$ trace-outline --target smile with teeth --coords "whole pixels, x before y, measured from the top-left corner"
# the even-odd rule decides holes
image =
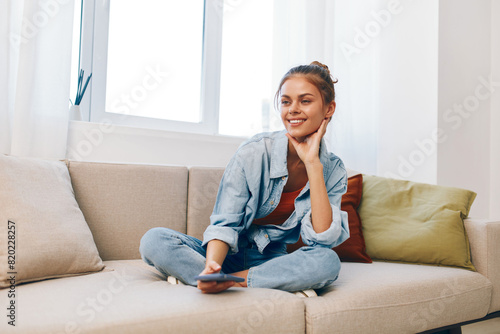
[[[290,120],[288,121],[292,124],[300,124],[306,121],[303,119],[298,119],[296,120]]]

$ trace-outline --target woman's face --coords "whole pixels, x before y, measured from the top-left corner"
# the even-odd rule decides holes
[[[311,83],[303,77],[292,77],[286,81],[282,86],[280,99],[281,113],[281,117],[287,131],[294,138],[301,142],[309,135],[317,131],[325,118],[330,118],[333,114],[335,110],[335,102],[332,101],[330,104],[325,106],[320,91]]]

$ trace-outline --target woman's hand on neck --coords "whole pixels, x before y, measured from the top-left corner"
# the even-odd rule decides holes
[[[319,156],[319,149],[321,140],[326,132],[326,128],[328,123],[328,119],[322,120],[322,122],[318,130],[304,138],[304,139],[300,141],[293,137],[289,133],[285,133],[289,140],[289,144],[288,159],[294,159],[298,157],[304,164],[307,169],[309,166],[314,165],[320,163]]]

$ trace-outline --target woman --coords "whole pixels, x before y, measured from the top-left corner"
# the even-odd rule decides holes
[[[327,66],[316,61],[308,65],[297,66],[288,71],[281,81],[276,95],[285,131],[259,134],[242,144],[227,166],[219,187],[216,203],[210,219],[211,223],[205,231],[203,241],[166,228],[155,228],[147,232],[142,239],[140,249],[144,261],[153,266],[166,275],[175,277],[185,284],[196,286],[204,293],[216,293],[234,286],[272,288],[288,291],[296,291],[321,288],[331,283],[337,278],[340,268],[339,258],[332,249],[349,237],[347,213],[340,211],[341,198],[347,187],[346,171],[342,162],[338,157],[327,151],[322,139],[336,106],[334,84]],[[221,272],[245,278],[244,283],[205,281],[197,281],[193,278],[200,273],[205,274]],[[287,244],[296,243],[300,236],[305,246],[287,254]]]

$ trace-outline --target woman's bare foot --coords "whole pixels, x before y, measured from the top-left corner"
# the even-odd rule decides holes
[[[232,275],[244,278],[246,280],[243,282],[235,282],[235,287],[247,287],[247,281],[248,271],[250,270],[246,270],[242,271],[233,273],[230,274]]]

